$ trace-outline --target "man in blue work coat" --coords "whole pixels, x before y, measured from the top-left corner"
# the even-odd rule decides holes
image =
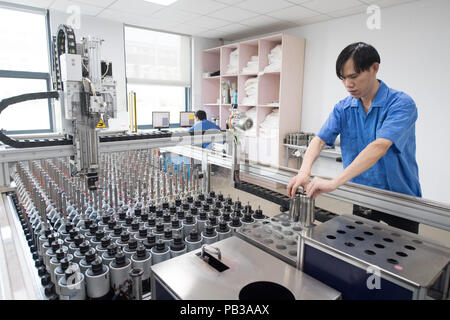
[[[377,79],[380,61],[380,56],[374,47],[365,43],[359,42],[347,46],[340,54],[336,63],[336,73],[343,83],[350,96],[337,103],[320,131],[310,144],[304,156],[302,165],[297,176],[292,179],[287,187],[288,195],[292,197],[301,185],[308,195],[314,198],[323,193],[331,192],[349,181],[356,183],[414,196],[422,197],[416,158],[415,122],[418,116],[416,105],[412,98],[406,94],[388,87],[383,81]],[[315,178],[309,181],[312,166],[325,144],[332,146],[340,133],[342,158],[344,171],[332,180]],[[373,210],[369,215],[364,217],[377,221],[381,220],[392,226],[418,234],[419,223]]]
[[[220,130],[220,127],[219,127],[212,122],[206,119],[206,112],[202,110],[198,110],[195,114],[195,118],[196,122],[195,123],[189,130],[190,131],[198,131],[200,132],[208,130]],[[211,148],[210,143],[203,143],[201,148]]]

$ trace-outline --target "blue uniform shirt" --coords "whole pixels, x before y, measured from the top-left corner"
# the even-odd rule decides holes
[[[350,96],[339,102],[334,108],[328,119],[322,127],[318,135],[329,146],[334,144],[337,135],[341,135],[341,147],[343,164],[344,168],[350,165],[362,150],[369,144],[378,138],[384,138],[394,142],[386,154],[375,164],[366,171],[351,180],[351,182],[419,197],[422,196],[418,175],[418,168],[415,155],[416,151],[415,128],[415,122],[418,116],[416,105],[412,98],[406,94],[389,88],[384,82],[380,81],[380,86],[367,115],[360,100]]]
[[[216,130],[220,130],[220,127],[219,127],[212,122],[206,119],[199,121],[192,126],[189,130],[190,131],[197,131]],[[209,143],[203,143],[202,146],[202,148],[206,148],[211,144]]]

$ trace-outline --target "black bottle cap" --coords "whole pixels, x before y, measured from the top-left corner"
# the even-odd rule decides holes
[[[171,239],[172,239],[172,230],[170,229],[165,229],[164,232],[164,239],[168,240]]]
[[[133,239],[129,239],[128,243],[128,247],[129,251],[132,251],[136,249],[138,245],[138,243],[136,239],[132,238]]]
[[[164,224],[163,224],[159,222],[156,224],[156,232],[160,233],[164,232]]]
[[[210,224],[213,225],[217,225],[217,217],[213,215],[209,215],[208,219]]]
[[[228,205],[232,205],[233,203],[232,198],[228,197],[225,199],[226,204]]]
[[[174,205],[171,205],[169,208],[169,212],[172,214],[176,213],[177,209],[178,208]]]
[[[201,207],[201,201],[199,200],[197,200],[194,202],[194,206],[198,208]]]
[[[148,213],[144,212],[142,212],[140,218],[141,222],[146,222],[148,221],[148,217],[149,217]]]
[[[60,264],[62,271],[65,271],[68,267],[71,262],[72,259],[67,256],[62,259],[61,258]]]
[[[41,259],[37,259],[35,262],[35,267],[38,268],[42,266],[43,264],[44,266],[44,261]]]
[[[131,216],[127,216],[125,219],[125,225],[130,226],[131,226],[132,220],[133,222],[133,217]]]
[[[180,206],[182,202],[181,199],[175,199],[175,206],[179,207]]]
[[[91,235],[95,235],[95,234],[98,229],[98,225],[96,223],[92,223],[90,227],[89,228],[90,233]]]
[[[72,241],[74,241],[75,235],[76,237],[79,233],[79,229],[77,228],[75,228],[71,230],[70,229],[69,236]]]
[[[216,196],[215,192],[214,191],[210,191],[209,195],[211,198],[215,198]]]
[[[113,230],[117,223],[118,222],[114,219],[112,219],[108,221],[108,228],[109,230]]]
[[[152,234],[147,237],[147,238],[144,242],[144,246],[148,249],[150,249],[155,245],[156,241],[156,236]]]
[[[46,287],[45,285],[44,293],[46,296],[47,297],[53,296],[55,293],[55,286],[54,284],[50,282]]]
[[[94,261],[96,257],[96,253],[95,249],[91,248],[86,252],[85,257],[86,261],[89,265],[92,261]]]
[[[192,204],[193,202],[193,197],[192,196],[188,196],[186,200],[187,200],[187,202]]]
[[[122,231],[123,230],[121,226],[117,225],[113,228],[114,232],[114,235],[117,236],[121,235]]]
[[[152,203],[149,207],[149,212],[151,213],[155,213],[156,211],[156,206],[153,204]]]
[[[109,215],[105,215],[103,216],[102,217],[102,221],[104,224],[108,224],[109,220],[110,222],[111,216]]]
[[[203,210],[205,211],[209,211],[210,208],[209,204],[203,204]]]
[[[134,211],[134,213],[136,217],[140,217],[142,212],[142,211],[141,207],[136,207]]]
[[[197,215],[198,214],[198,210],[197,207],[191,207],[190,212],[191,215]]]
[[[144,238],[147,237],[148,231],[149,230],[144,227],[142,227],[139,229],[139,233],[138,233],[140,237]]]
[[[231,219],[230,214],[228,212],[224,212],[222,215],[222,219],[225,221],[230,221]]]
[[[185,244],[183,242],[181,237],[177,235],[178,236],[175,236],[173,240],[173,244],[170,247],[171,250],[174,251],[180,251],[184,249],[185,248]]]
[[[227,232],[229,229],[227,222],[223,220],[222,219],[219,223],[218,230],[221,232]]]
[[[57,252],[55,251],[61,248],[61,243],[58,241],[56,241],[52,243],[51,247],[54,253],[55,252]]]
[[[251,213],[245,213],[243,219],[243,221],[249,223],[254,222],[254,218],[253,220]]]
[[[213,202],[213,198],[209,197],[206,198],[206,203],[208,204],[212,204]]]
[[[206,212],[202,210],[203,211],[200,211],[199,215],[199,219],[204,220],[208,219],[207,218],[207,214]]]
[[[205,200],[205,194],[201,193],[203,194],[199,194],[197,198],[198,200],[203,201]]]
[[[156,217],[158,218],[162,218],[163,216],[164,211],[161,209],[157,209],[156,212]]]
[[[57,249],[55,253],[56,253],[56,257],[57,261],[59,261],[60,262],[66,255],[65,251],[61,248],[59,249]]]
[[[263,214],[262,210],[261,209],[257,209],[254,214],[253,217],[259,219],[263,219],[266,217]]]
[[[224,197],[223,194],[219,193],[217,199],[220,201],[224,201]]]
[[[185,219],[186,223],[191,224],[195,223],[194,222],[194,217],[191,215],[189,214],[185,216]]]
[[[168,202],[164,202],[162,205],[163,210],[164,209],[168,209],[169,207],[169,203]]]
[[[153,216],[151,216],[149,217],[147,222],[149,227],[154,227],[156,224],[156,218]]]
[[[215,209],[214,207],[212,211],[213,215],[218,216],[220,216],[220,213],[219,208],[216,207]]]
[[[161,239],[156,242],[156,251],[159,252],[164,252],[166,248],[165,241],[164,243]]]
[[[166,223],[170,223],[171,219],[171,215],[168,213],[167,213],[163,215],[163,221]]]
[[[125,266],[126,262],[126,257],[122,251],[116,253],[115,258],[115,264],[117,267],[121,267]]]
[[[125,220],[126,216],[126,212],[125,211],[121,211],[120,213],[119,211],[119,220],[121,220],[121,221]]]
[[[177,216],[179,220],[183,220],[185,217],[185,212],[182,210],[178,210],[177,212]]]
[[[236,227],[238,227],[242,225],[241,221],[240,221],[239,217],[235,216],[233,217],[232,218],[231,226]]]
[[[109,246],[111,242],[111,238],[108,236],[106,236],[101,239],[101,246],[104,250],[105,249]]]
[[[68,234],[74,227],[73,223],[70,223],[70,222],[66,224],[65,226],[65,230]]]
[[[79,234],[78,236],[77,234],[74,238],[74,242],[76,246],[76,247],[80,247],[79,246],[85,239],[85,237],[83,235]]]
[[[136,252],[137,257],[142,259],[147,257],[147,253],[148,255],[146,248],[141,244],[137,247]]]
[[[254,211],[252,209],[251,204],[250,206],[249,204],[244,207],[244,212],[247,213],[253,213]]]
[[[47,239],[48,244],[51,246],[51,245],[55,240],[56,238],[54,234],[52,234],[48,236]]]
[[[90,247],[89,242],[85,240],[85,241],[82,242],[79,246],[80,253],[84,255],[89,249]]]
[[[120,236],[121,242],[124,243],[128,242],[130,238],[130,236],[128,232],[127,231],[123,231]]]
[[[38,275],[41,277],[45,276],[47,274],[46,267],[44,266],[40,266],[38,269]]]
[[[224,206],[224,211],[230,213],[232,212],[232,210],[231,206],[227,204],[227,205]]]
[[[241,200],[240,202],[239,200],[234,203],[235,208],[240,209],[242,208],[242,205]]]
[[[186,202],[182,204],[182,209],[185,210],[189,210],[190,206],[191,205],[187,202]]]
[[[117,245],[115,244],[110,244],[109,246],[108,244],[107,251],[108,255],[111,256],[111,257],[116,255],[117,251]]]
[[[91,263],[92,271],[95,274],[93,275],[98,275],[102,273],[103,271],[103,266],[102,262],[100,258],[97,258]]]
[[[41,283],[43,286],[47,286],[50,282],[51,284],[51,278],[49,274],[45,275],[41,278]]]
[[[105,232],[102,230],[97,230],[95,234],[95,238],[97,242],[101,241],[101,239],[105,236]]]
[[[219,209],[223,207],[222,202],[216,202],[215,204],[215,208],[218,208]]]
[[[241,210],[237,209],[236,208],[233,212],[233,215],[236,217],[241,217],[242,215]]]
[[[85,220],[84,223],[84,229],[89,229],[90,227],[94,222],[92,219],[87,219],[89,220]]]
[[[212,225],[208,223],[209,224],[205,225],[205,235],[209,236],[213,236],[215,232],[214,226],[212,226]]]
[[[174,228],[179,228],[180,226],[180,220],[178,218],[174,218],[171,223],[173,229]]]
[[[192,229],[190,233],[189,231],[189,241],[193,241],[192,242],[200,240],[199,239],[199,235],[197,230],[193,229]]]
[[[139,225],[140,227],[139,221],[135,219],[135,221],[134,219],[131,225],[131,229],[134,231],[138,231],[139,229]]]

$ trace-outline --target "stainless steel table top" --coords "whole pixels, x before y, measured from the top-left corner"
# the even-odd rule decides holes
[[[426,287],[430,286],[439,275],[442,270],[450,263],[450,248],[432,242],[420,236],[360,217],[340,215],[312,229],[311,234],[306,237],[307,241],[328,249],[333,252],[343,255],[351,259],[357,260],[367,264],[377,266],[382,271],[402,279],[415,286]]]
[[[243,240],[234,236],[218,242],[213,245],[221,250],[222,256],[222,262],[230,268],[221,273],[203,261],[196,255],[201,249],[196,250],[164,262],[152,266],[153,273],[179,298],[185,300],[233,300],[238,299],[240,290],[249,283],[260,281],[267,281],[279,284],[290,290],[297,300],[308,299],[312,300],[319,299],[340,299],[340,293],[291,266]]]

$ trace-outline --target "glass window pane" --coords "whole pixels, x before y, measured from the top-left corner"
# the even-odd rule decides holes
[[[148,30],[129,27],[125,27],[126,65],[127,78],[130,78],[169,82],[185,87],[190,85],[190,39],[189,37]]]
[[[19,11],[10,9],[0,8],[0,41],[1,45],[0,56],[0,70],[30,71],[31,72],[49,72],[49,66],[46,27],[45,15],[44,14]]]
[[[14,131],[50,129],[48,106],[48,101],[46,98],[41,100],[33,100],[12,105],[6,108],[0,115],[0,128],[10,131]],[[38,79],[26,79],[4,78],[0,78],[0,99],[3,99],[27,93],[42,92],[47,92],[47,87],[46,80]]]
[[[152,111],[170,111],[170,123],[174,124],[179,122],[179,115],[180,111],[185,111],[185,87],[165,86],[152,85],[132,84],[128,83],[128,92],[132,91],[136,92],[137,121],[139,125],[148,125],[152,124]]]

